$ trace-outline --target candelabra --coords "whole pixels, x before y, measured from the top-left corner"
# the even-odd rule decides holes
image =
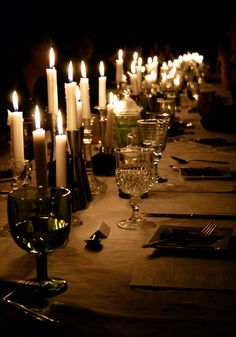
[[[92,199],[92,195],[88,178],[82,154],[83,130],[83,126],[77,130],[67,131],[68,147],[69,151],[67,161],[67,174],[68,180],[67,187],[71,190],[72,202],[72,211],[74,212],[78,210],[85,209],[88,203]]]

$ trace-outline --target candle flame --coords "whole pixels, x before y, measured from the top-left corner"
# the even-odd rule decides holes
[[[139,57],[138,60],[138,66],[141,67],[142,65],[142,61],[143,63],[142,57]]]
[[[118,54],[118,59],[121,60],[122,60],[123,56],[123,50],[121,49],[119,49]]]
[[[13,106],[15,111],[18,111],[18,97],[16,91],[14,91],[12,96],[13,102]]]
[[[62,117],[62,114],[60,109],[59,108],[57,118],[58,134],[61,135],[63,134]]]
[[[69,62],[68,71],[68,78],[69,82],[72,82],[73,80],[73,68],[72,61]]]
[[[83,78],[86,78],[86,68],[85,63],[82,59],[81,64],[81,74]]]
[[[49,64],[50,68],[53,68],[55,65],[55,57],[54,52],[52,47],[50,48],[49,57]]]
[[[36,105],[35,110],[35,125],[36,129],[40,129],[40,113],[38,105]]]
[[[100,61],[99,69],[100,71],[100,76],[104,76],[104,71],[105,73],[104,69],[104,65],[103,61]]]
[[[137,61],[138,57],[138,53],[136,50],[133,54],[133,60],[136,61]]]

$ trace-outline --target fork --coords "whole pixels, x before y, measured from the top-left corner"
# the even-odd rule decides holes
[[[216,229],[217,225],[215,221],[216,220],[211,220],[206,226],[205,225],[197,236],[198,240],[200,238],[209,238],[210,236],[213,232]],[[154,247],[159,244],[162,243],[167,242],[173,239],[171,238],[164,238],[166,239],[161,239],[159,240],[146,243],[145,243],[141,246],[144,248],[150,247]],[[194,240],[196,240],[196,235],[195,237],[191,239]]]
[[[212,220],[204,227],[203,228],[200,232],[199,236],[204,237],[209,237],[213,232],[216,228],[217,226],[216,222],[213,220]]]

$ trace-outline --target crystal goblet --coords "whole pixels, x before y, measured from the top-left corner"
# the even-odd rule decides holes
[[[161,158],[166,145],[168,128],[169,122],[164,119],[142,119],[137,121],[138,129],[139,141],[142,146],[153,149],[153,156],[155,171],[154,169],[153,183],[159,183],[166,182],[167,178],[160,176],[158,170],[158,165]]]
[[[132,216],[128,219],[122,220],[117,223],[118,227],[125,229],[134,230],[139,228],[143,229],[155,227],[156,223],[147,220],[140,214],[139,209],[141,202],[141,196],[149,191],[152,185],[153,167],[153,150],[136,146],[126,146],[128,147],[115,149],[116,161],[115,177],[117,185],[120,191],[131,196],[130,197],[129,202],[132,209]]]

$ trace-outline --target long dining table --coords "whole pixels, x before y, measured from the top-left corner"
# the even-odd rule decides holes
[[[211,132],[202,128],[199,112],[188,109],[190,102],[183,95],[180,111],[176,112],[177,119],[186,125],[179,134],[170,136],[159,164],[159,173],[167,178],[167,182],[153,185],[146,197],[142,199],[140,210],[148,219],[155,222],[156,226],[148,229],[126,230],[117,227],[117,221],[129,217],[131,213],[128,199],[120,198],[114,176],[99,176],[98,179],[107,184],[107,191],[94,196],[86,209],[74,212],[69,241],[65,247],[56,250],[48,255],[48,276],[63,278],[68,282],[68,289],[59,295],[36,302],[26,303],[26,307],[59,321],[57,323],[40,321],[29,316],[13,306],[0,301],[0,327],[5,331],[4,336],[13,336],[16,332],[25,336],[87,336],[118,337],[133,336],[138,337],[169,336],[215,336],[234,337],[236,332],[236,260],[234,252],[236,231],[236,135]],[[149,241],[160,226],[183,227],[202,227],[211,220],[215,220],[219,228],[232,228],[232,236],[229,243],[231,253],[215,254],[195,254],[188,250],[179,250],[167,251],[153,247],[143,249],[143,244]],[[19,248],[12,239],[7,224],[7,194],[0,194],[0,223],[3,228],[0,232],[0,295],[4,296],[12,290],[7,281],[27,280],[35,277],[35,257]],[[180,167],[229,167],[233,173],[232,177],[192,179],[181,174]],[[99,228],[103,221],[110,229],[109,235],[101,240],[100,249],[92,249],[86,242]],[[223,164],[192,161],[187,164],[178,164],[171,156],[177,156],[188,160],[199,159],[225,161],[230,164]],[[0,191],[7,189],[9,182],[0,183]],[[204,273],[204,283],[200,280]],[[219,143],[209,142],[213,139]]]

